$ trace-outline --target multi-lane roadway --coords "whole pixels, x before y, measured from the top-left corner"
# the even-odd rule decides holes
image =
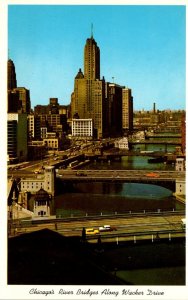
[[[131,179],[139,181],[157,180],[162,181],[173,181],[177,179],[181,179],[185,178],[185,173],[183,170],[182,172],[176,171],[158,171],[136,170],[84,170],[80,171],[72,170],[63,170],[61,169],[57,171],[57,176],[65,180],[89,181],[104,180],[113,180],[117,181],[124,180],[131,180]]]
[[[87,228],[100,229],[98,228],[105,225],[109,225],[115,230],[107,232],[100,232],[100,237],[107,238],[126,237],[127,239],[134,236],[144,236],[158,233],[162,235],[165,234],[169,235],[169,233],[184,236],[185,232],[182,228],[182,224],[181,220],[185,217],[185,214],[180,212],[179,213],[173,212],[167,212],[162,214],[160,213],[153,214],[147,215],[148,214],[130,216],[128,215],[116,217],[117,216],[111,217],[86,218],[74,219],[70,220],[56,219],[46,222],[42,222],[30,224],[24,223],[17,227],[16,234],[27,233],[43,229],[49,229],[57,232],[67,237],[72,236],[82,236],[82,230],[84,226],[85,230]],[[88,235],[87,238],[98,238],[99,234],[94,235]]]

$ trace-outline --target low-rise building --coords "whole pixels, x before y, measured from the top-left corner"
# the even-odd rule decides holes
[[[47,153],[47,149],[43,141],[30,141],[28,144],[28,158],[29,160],[33,160],[42,159]]]
[[[139,131],[135,132],[132,136],[132,139],[135,140],[140,140],[138,141],[143,140],[145,140],[145,131]]]
[[[20,184],[20,192],[22,193],[26,193],[31,192],[29,193],[34,194],[38,192],[41,188],[53,196],[54,196],[55,192],[55,168],[52,166],[46,166],[43,174],[36,175],[36,178],[22,178]]]
[[[115,142],[115,147],[120,149],[129,150],[129,145],[128,138],[126,137],[121,138],[123,139],[117,140]]]
[[[176,171],[185,171],[185,162],[184,158],[176,158],[176,163],[175,167]]]
[[[47,138],[43,139],[43,141],[46,146],[48,150],[58,150],[59,148],[59,138]]]

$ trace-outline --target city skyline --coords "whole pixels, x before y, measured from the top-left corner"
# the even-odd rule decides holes
[[[80,67],[83,71],[83,48],[87,38],[91,36],[92,32],[101,52],[101,79],[103,75],[105,80],[129,87],[132,91],[134,99],[134,110],[151,110],[155,101],[157,109],[185,109],[185,6],[157,5],[151,6],[135,5],[137,6],[84,5],[10,5],[8,9],[8,36],[9,58],[13,60],[15,65],[18,87],[23,86],[30,90],[32,108],[38,104],[47,104],[50,97],[57,97],[60,104],[67,105],[71,103],[71,94],[74,89],[74,79]]]

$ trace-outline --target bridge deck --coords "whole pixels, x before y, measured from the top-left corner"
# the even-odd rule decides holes
[[[96,217],[91,218],[87,217],[81,218],[70,218],[66,220],[61,219],[57,219],[45,221],[38,221],[38,224],[34,223],[32,224],[28,222],[15,226],[13,229],[14,234],[20,234],[27,233],[47,228],[57,232],[67,237],[72,236],[82,236],[82,228],[92,228],[97,229],[101,226],[107,224],[117,230],[106,232],[100,232],[100,236],[103,240],[108,241],[128,240],[143,239],[154,239],[159,234],[160,237],[167,237],[171,238],[176,236],[185,236],[185,232],[182,228],[181,223],[181,219],[185,217],[185,212],[167,212],[163,213],[130,215],[115,216],[117,215],[110,216]],[[87,239],[97,243],[99,234],[95,235],[88,235]]]
[[[143,182],[141,181],[174,181],[178,179],[185,179],[185,173],[183,170],[182,172],[176,171],[158,171],[136,170],[82,170],[78,171],[74,170],[58,170],[57,173],[57,177],[58,177],[65,181],[100,181],[124,181],[128,180],[129,181],[131,180]]]

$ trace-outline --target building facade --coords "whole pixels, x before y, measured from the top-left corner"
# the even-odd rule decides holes
[[[129,150],[129,145],[128,138],[127,137],[123,137],[122,139],[115,141],[114,145],[115,145],[116,148],[125,150]]]
[[[38,105],[34,107],[34,115],[40,119],[40,122],[41,138],[46,138],[46,134],[51,132],[56,133],[56,135],[59,139],[63,139],[63,137],[67,134],[68,130],[68,122],[67,122],[69,111],[69,106],[64,106],[59,104],[58,102],[58,98],[50,98],[50,101],[48,105]]]
[[[85,79],[90,80],[96,80],[96,79],[100,80],[100,50],[96,42],[93,37],[93,33],[90,38],[87,39],[86,44],[84,50],[84,75]]]
[[[12,113],[8,113],[7,127],[7,131],[8,137],[7,136],[8,146],[8,151],[9,161],[14,160],[20,161],[24,161],[27,159],[28,151],[27,143],[28,139],[27,118],[27,114]]]
[[[131,90],[114,83],[106,82],[104,78],[100,79],[100,50],[92,34],[90,38],[87,39],[84,49],[84,74],[80,68],[74,80],[74,90],[71,96],[71,119],[92,119],[93,123],[93,137],[98,139],[110,136],[121,136],[124,130],[132,130],[133,126],[133,98],[131,94]]]
[[[72,137],[86,138],[90,138],[89,139],[93,137],[93,123],[92,119],[72,119]]]
[[[107,112],[107,120],[105,121],[106,125],[106,128],[108,128],[108,132],[110,136],[121,136],[122,134],[122,89],[123,87],[117,84],[113,83],[106,83],[107,89],[107,100],[106,107],[105,111]]]
[[[39,140],[41,138],[40,129],[40,119],[39,117],[34,115],[35,114],[28,114],[27,118],[28,120],[28,139],[31,140]]]
[[[93,133],[94,137],[101,138],[104,134],[104,118],[105,88],[105,83],[104,79],[100,81],[100,50],[96,42],[92,36],[87,39],[84,49],[84,75],[80,68],[75,78],[74,85],[74,91],[71,97],[71,115],[74,119],[76,114],[80,119],[93,119]]]
[[[11,90],[15,88],[17,88],[17,83],[16,74],[14,62],[10,59],[9,58],[7,65],[7,76],[8,74],[7,83],[7,90]]]
[[[36,193],[34,203],[34,217],[49,217],[50,215],[50,206],[51,198],[49,194],[42,188]]]
[[[48,150],[53,150],[55,151],[59,150],[59,144],[60,146],[59,142],[59,138],[52,137],[54,138],[44,138],[43,140],[44,144]]]
[[[131,132],[133,129],[133,100],[132,93],[131,89],[127,88],[123,88],[122,91],[122,128],[124,132]]]
[[[30,91],[24,87],[16,87],[18,88],[14,88],[13,91],[18,93],[19,97],[19,111],[23,113],[27,113],[29,114],[31,110],[30,95]]]
[[[26,193],[30,192],[32,194],[36,194],[41,188],[43,189],[49,194],[53,196],[55,195],[55,168],[52,166],[46,166],[44,170],[44,174],[40,174],[37,178],[22,178],[20,184],[20,192],[22,193]]]
[[[7,97],[8,103],[7,108],[7,112],[10,113],[16,113],[18,112],[20,108],[19,93],[18,91],[12,90],[8,90]]]

